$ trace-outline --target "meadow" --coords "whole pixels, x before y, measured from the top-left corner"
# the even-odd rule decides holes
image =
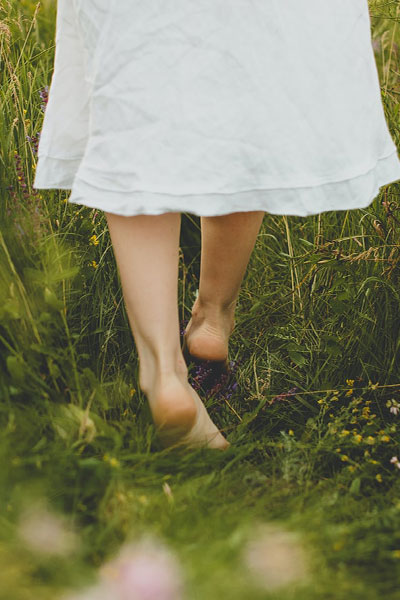
[[[383,187],[368,209],[330,212],[306,218],[266,215],[242,286],[230,348],[231,373],[228,378],[211,381],[207,368],[190,370],[191,381],[206,403],[210,415],[232,443],[228,451],[164,449],[158,442],[146,400],[137,383],[137,355],[126,313],[105,216],[99,211],[67,204],[67,191],[32,189],[38,141],[53,67],[55,8],[55,1],[0,0],[0,161],[0,600],[178,600],[262,600],[396,600],[400,592],[400,181]],[[380,79],[383,106],[394,141],[400,149],[400,2],[370,1],[372,40]],[[182,329],[188,320],[198,285],[200,236],[199,219],[187,213],[182,217],[179,306]]]

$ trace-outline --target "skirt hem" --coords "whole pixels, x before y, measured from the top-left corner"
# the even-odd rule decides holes
[[[189,213],[198,216],[219,216],[236,212],[261,211],[276,215],[299,216],[308,216],[332,210],[349,210],[365,208],[373,201],[382,186],[400,179],[400,161],[396,149],[390,155],[380,158],[368,172],[348,179],[311,186],[284,188],[269,188],[245,190],[229,193],[213,192],[194,194],[172,194],[160,192],[137,191],[125,192],[112,191],[98,188],[79,178],[75,178],[72,188],[72,192],[68,200],[72,204],[79,204],[122,216],[155,215],[171,212]],[[57,189],[71,189],[67,176],[57,184]],[[38,185],[38,189],[54,189],[54,185]],[[76,167],[77,159],[73,159],[70,166],[72,170]]]

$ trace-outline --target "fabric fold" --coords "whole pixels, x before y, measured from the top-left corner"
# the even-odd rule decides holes
[[[38,151],[34,188],[72,189],[69,201],[125,215],[154,214],[179,210],[205,216],[252,210],[305,216],[329,210],[363,208],[373,200],[381,186],[400,179],[400,160],[385,118],[377,68],[372,46],[368,0],[284,0],[231,0],[164,1],[156,0],[58,0],[55,65]]]

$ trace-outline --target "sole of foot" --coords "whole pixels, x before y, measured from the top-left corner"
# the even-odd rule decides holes
[[[209,363],[213,369],[214,375],[223,374],[228,374],[230,371],[230,366],[228,358],[221,360],[214,360],[202,358],[195,356],[190,353],[187,345],[186,336],[184,336],[182,346],[182,353],[186,363],[189,367],[190,362],[196,365],[202,365],[205,363]]]
[[[199,359],[206,360],[216,361],[220,362],[226,360],[228,355],[228,347],[229,335],[232,333],[234,326],[233,322],[229,327],[229,334],[226,330],[227,325],[221,326],[217,323],[210,323],[204,320],[200,320],[195,323],[195,318],[192,316],[187,324],[184,335],[185,342],[191,355]]]
[[[195,364],[200,364],[205,361],[212,367],[215,374],[228,374],[230,370],[228,354],[228,349],[229,337],[233,331],[235,326],[234,312],[220,317],[220,320],[213,318],[208,322],[198,308],[198,300],[197,298],[192,308],[192,315],[186,326],[183,338],[182,353],[188,366],[192,361]]]
[[[157,402],[150,405],[158,437],[164,447],[177,447],[196,448],[205,447],[224,450],[231,445],[224,437],[211,419],[204,404],[197,393],[189,384],[177,379],[169,381],[169,385],[164,387],[157,397]]]

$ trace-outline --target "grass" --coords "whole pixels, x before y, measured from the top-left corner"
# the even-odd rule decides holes
[[[0,600],[55,599],[66,589],[90,585],[102,564],[127,541],[151,533],[178,557],[186,577],[187,599],[230,599],[329,600],[399,598],[400,556],[400,471],[392,457],[399,456],[400,349],[399,320],[400,183],[385,186],[368,209],[326,213],[306,218],[266,215],[240,294],[229,358],[235,362],[232,379],[204,397],[211,416],[233,443],[227,452],[162,450],[157,441],[146,402],[137,384],[137,355],[131,335],[104,215],[88,208],[68,206],[66,191],[32,191],[36,136],[40,130],[54,53],[54,3],[6,0],[0,4],[1,89],[0,250],[0,452],[2,468],[0,472]],[[308,558],[310,578],[275,590],[261,585],[243,558],[244,550],[265,522],[297,533]],[[399,109],[399,8],[396,2],[370,2],[374,44],[385,112],[393,138],[400,148]],[[79,536],[78,548],[73,554],[49,555],[37,551],[21,538],[22,511],[43,499]],[[179,303],[182,324],[188,318],[197,287],[199,271],[199,220],[184,214],[182,228]],[[201,389],[204,373],[191,372],[193,384]]]

